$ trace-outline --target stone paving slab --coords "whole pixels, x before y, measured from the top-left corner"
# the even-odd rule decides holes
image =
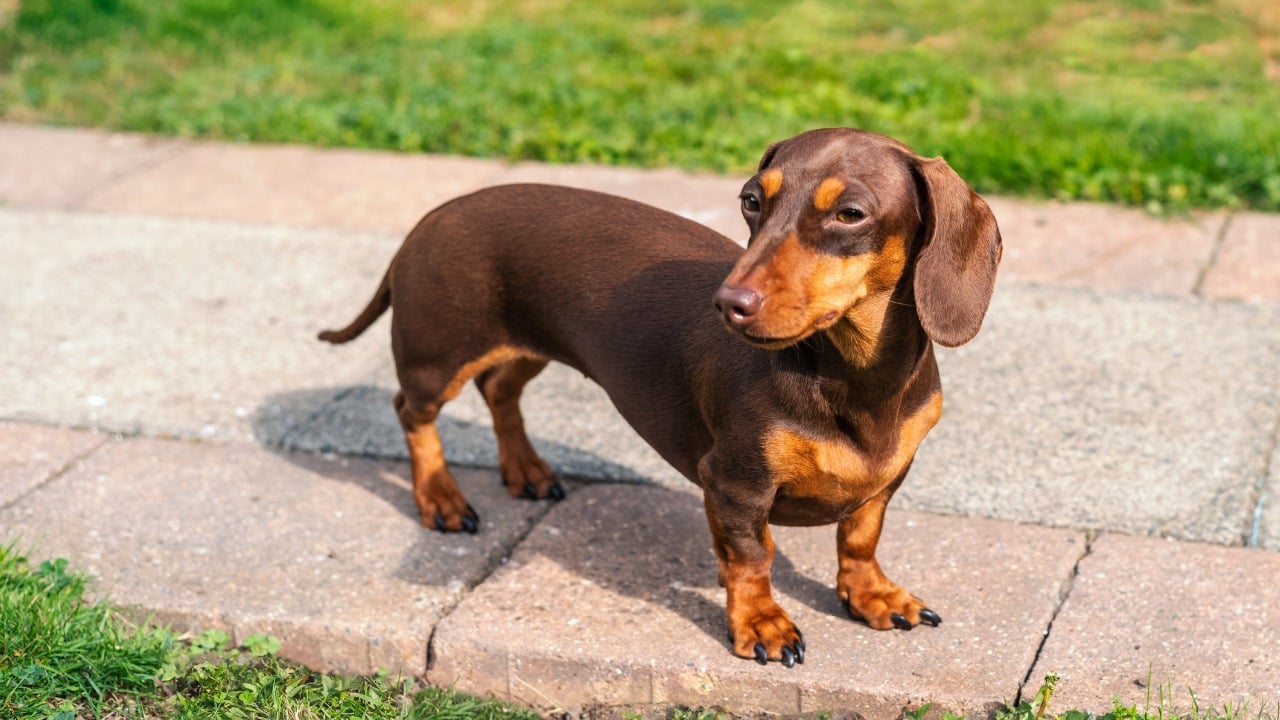
[[[0,512],[0,527],[22,536],[33,557],[67,557],[80,569],[97,575],[99,588],[115,602],[180,628],[226,627],[238,638],[265,631],[283,639],[283,655],[321,670],[368,674],[379,668],[421,675],[425,670],[427,642],[435,622],[491,570],[549,505],[509,499],[493,472],[461,471],[458,477],[483,520],[478,535],[443,534],[420,527],[409,490],[406,464],[302,454],[276,454],[251,444],[131,439],[111,441],[70,471]]]
[[[272,145],[248,145],[193,142],[164,162],[102,186],[85,205],[84,209],[105,212],[234,220],[248,222],[387,231],[403,235],[430,209],[453,197],[479,188],[504,167],[500,162],[468,158]]]
[[[399,153],[159,139],[94,131],[0,124],[0,200],[13,206],[82,208],[91,210],[405,232],[424,213],[449,197],[500,182],[552,182],[613,192],[670,209],[704,223],[741,242],[746,232],[735,202],[743,177],[684,173],[672,169],[646,170],[525,163],[507,167],[502,161]],[[1004,275],[1025,280],[1164,293],[1193,293],[1204,274],[1203,291],[1212,296],[1277,298],[1275,269],[1274,217],[1245,213],[1229,221],[1223,213],[1203,213],[1190,220],[1152,218],[1139,210],[1089,203],[1057,203],[990,197],[1006,240]],[[1226,228],[1217,261],[1213,249]]]
[[[0,422],[0,508],[8,506],[26,493],[70,466],[102,444],[107,438],[103,435],[50,427]],[[0,538],[0,542],[11,541],[15,538]]]
[[[1093,543],[1090,554],[1081,561],[1071,592],[1056,620],[1031,678],[1037,681],[1050,671],[1061,674],[1053,706],[1104,712],[1111,709],[1111,698],[1144,707],[1149,690],[1153,708],[1162,687],[1173,708],[1192,709],[1191,689],[1203,710],[1247,701],[1247,716],[1276,710],[1280,691],[1280,555],[1252,549],[1218,547],[1106,533]]]
[[[366,375],[386,350],[372,343],[344,348],[341,354],[314,337],[323,326],[348,320],[356,313],[349,298],[370,296],[374,290],[367,278],[378,277],[398,241],[386,235],[171,220],[0,210],[0,288],[0,316],[5,318],[6,341],[0,349],[0,417],[120,431],[211,438],[249,439],[272,423],[286,430],[331,399],[336,389]],[[273,397],[301,387],[309,390],[310,406],[288,417]]]
[[[775,663],[765,667],[732,656],[725,638],[724,602],[699,497],[650,486],[596,485],[582,489],[553,509],[497,573],[471,593],[436,629],[428,678],[434,684],[510,699],[549,711],[580,712],[598,706],[716,706],[747,713],[856,712],[867,718],[897,718],[903,709],[932,701],[937,709],[980,716],[1016,694],[1072,569],[1086,547],[1081,533],[1000,522],[966,520],[895,511],[890,513],[878,557],[888,573],[923,598],[945,618],[941,627],[881,633],[849,620],[834,594],[834,528],[774,528],[778,554],[773,573],[781,602],[806,634],[807,662],[789,670]]]
[[[983,330],[971,345],[939,353],[945,400],[943,419],[921,446],[911,475],[897,496],[907,508],[1017,520],[1027,518],[1053,525],[1112,530],[1241,545],[1252,523],[1256,484],[1265,472],[1280,415],[1280,306],[1112,293],[1000,283]]]
[[[0,122],[0,205],[41,208],[72,208],[83,204],[100,188],[167,159],[183,151],[181,141],[134,134],[123,134],[81,129],[63,129]]]
[[[1217,297],[1240,297],[1280,301],[1280,214],[1240,213],[1231,218],[1220,249],[1213,264],[1206,273],[1202,289],[1205,295]]]
[[[1114,290],[1135,290],[1166,294],[1188,294],[1193,292],[1210,257],[1227,216],[1214,212],[1191,219],[1158,220],[1139,210],[1092,203],[1044,203],[997,197],[988,199],[1002,232],[1005,248],[999,272],[1003,278]]]
[[[388,408],[393,382],[384,320],[354,344],[332,348],[313,339],[317,329],[346,323],[366,301],[399,241],[390,235],[8,210],[0,212],[0,250],[14,260],[0,268],[0,284],[13,289],[0,297],[12,342],[0,347],[0,417],[126,432],[255,441],[270,445],[403,457],[402,439]],[[1036,286],[1003,280],[983,332],[967,347],[940,353],[947,398],[945,419],[926,441],[901,497],[908,507],[931,511],[1019,519],[1031,517],[1057,524],[1238,544],[1251,531],[1257,482],[1263,477],[1280,415],[1280,306],[1195,300]],[[529,385],[529,429],[562,473],[685,484],[611,410],[601,390],[563,367]],[[446,446],[455,462],[492,466],[494,453],[484,406],[473,396],[448,408]]]

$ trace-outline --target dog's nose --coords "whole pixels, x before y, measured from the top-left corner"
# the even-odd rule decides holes
[[[759,293],[751,289],[726,285],[722,285],[715,295],[714,302],[715,307],[722,313],[727,321],[739,326],[749,323],[755,314],[760,310],[763,300]]]

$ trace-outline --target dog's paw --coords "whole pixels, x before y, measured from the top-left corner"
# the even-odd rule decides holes
[[[461,508],[450,508],[432,503],[420,509],[420,519],[423,526],[443,532],[466,532],[474,535],[478,530],[480,520],[478,515],[471,506],[463,501]]]
[[[549,498],[558,501],[564,499],[565,492],[563,487],[547,464],[538,455],[530,454],[525,456],[500,460],[500,470],[503,482],[511,496],[515,498],[524,498],[536,500]]]
[[[805,642],[802,634],[780,606],[773,603],[771,607],[760,608],[738,619],[730,621],[729,637],[734,653],[740,657],[752,659],[761,664],[765,664],[771,660],[778,661],[789,668],[798,663],[803,664],[805,657]]]
[[[939,615],[925,606],[923,602],[904,589],[881,576],[877,578],[853,576],[839,579],[837,593],[851,616],[878,630],[898,629],[909,630],[916,625],[923,624],[938,626],[941,622]]]

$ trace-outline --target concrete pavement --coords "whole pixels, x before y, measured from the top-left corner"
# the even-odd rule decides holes
[[[1254,709],[1280,700],[1280,513],[1274,500],[1280,476],[1280,216],[1213,213],[1169,222],[1113,207],[990,198],[1007,244],[997,295],[982,334],[968,346],[939,354],[948,406],[893,506],[881,549],[886,570],[944,615],[942,627],[880,634],[843,618],[834,597],[830,528],[778,530],[777,586],[810,642],[808,663],[789,671],[733,659],[723,640],[723,604],[698,498],[614,413],[603,393],[568,369],[554,367],[529,386],[525,410],[537,445],[560,473],[582,479],[559,505],[511,501],[499,489],[486,410],[471,390],[447,408],[442,434],[484,524],[478,537],[441,536],[417,527],[390,398],[394,385],[383,324],[354,344],[336,348],[313,341],[316,329],[346,322],[363,305],[404,232],[430,207],[461,192],[507,181],[547,181],[602,189],[663,206],[744,240],[734,200],[742,178],[307,148],[233,145],[0,124],[0,320],[0,540],[20,537],[36,557],[64,555],[96,574],[113,600],[182,627],[224,627],[238,637],[268,631],[284,639],[284,654],[320,668],[357,672],[391,667],[465,690],[515,699],[546,711],[717,705],[743,714],[829,712],[888,718],[924,703],[973,716],[1033,691],[1045,672],[1060,673],[1058,710],[1143,701],[1148,684],[1168,686],[1178,704],[1249,701]]]

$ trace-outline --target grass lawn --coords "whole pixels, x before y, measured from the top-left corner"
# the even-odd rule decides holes
[[[942,154],[981,191],[1123,202],[1165,212],[1190,207],[1248,207],[1280,211],[1280,9],[1275,0],[883,0],[874,3],[833,0],[593,0],[253,0],[20,0],[0,0],[0,89],[0,117],[178,135],[527,158],[745,171],[769,142],[815,126],[850,125],[895,135],[925,155]]]

